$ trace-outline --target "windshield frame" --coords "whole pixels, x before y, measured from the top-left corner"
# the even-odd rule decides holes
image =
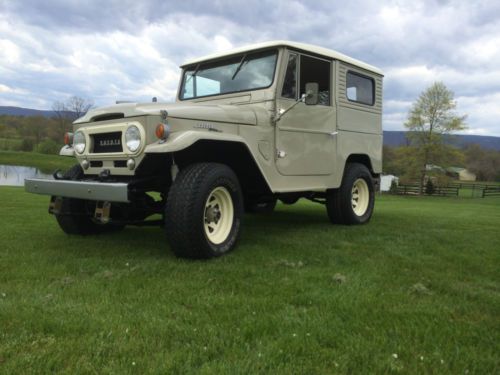
[[[280,62],[280,48],[269,48],[262,50],[252,50],[233,55],[224,56],[223,58],[215,60],[208,60],[183,67],[177,96],[178,100],[183,101],[195,100],[200,99],[214,97],[223,97],[227,95],[243,93],[258,90],[263,90],[272,87],[275,83],[277,74],[277,70]],[[269,85],[260,87],[254,87],[249,89],[243,90],[230,91],[216,94],[194,96],[189,98],[183,98],[181,95],[186,83],[186,72],[191,71],[196,73],[206,65],[216,64],[220,63],[222,67],[224,61],[230,61],[239,57],[246,62],[246,57],[255,54],[263,53],[275,51],[276,58],[274,66],[272,78]],[[190,77],[196,78],[196,74]]]

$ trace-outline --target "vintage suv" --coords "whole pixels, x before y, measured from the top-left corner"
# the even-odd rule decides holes
[[[24,186],[28,192],[51,195],[49,212],[54,214],[62,230],[69,234],[91,234],[117,230],[127,225],[164,225],[170,247],[178,257],[205,258],[220,256],[234,248],[241,229],[243,212],[272,212],[278,200],[291,205],[301,198],[324,204],[331,222],[346,225],[367,223],[372,215],[375,191],[382,165],[382,73],[379,69],[331,50],[306,44],[275,40],[193,60],[183,65],[176,103],[124,103],[92,110],[74,122],[74,133],[65,134],[66,145],[60,155],[75,156],[78,164],[64,174],[54,172],[54,180],[27,179]]]

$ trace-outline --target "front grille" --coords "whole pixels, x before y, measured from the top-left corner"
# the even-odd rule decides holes
[[[123,151],[121,141],[121,132],[113,132],[109,133],[103,133],[91,135],[93,139],[93,153],[104,153],[121,152]]]

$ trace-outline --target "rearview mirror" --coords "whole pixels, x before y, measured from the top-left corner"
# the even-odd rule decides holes
[[[306,83],[305,88],[305,104],[308,105],[317,105],[319,101],[318,92],[319,94],[319,84],[315,82],[309,82],[311,83]]]

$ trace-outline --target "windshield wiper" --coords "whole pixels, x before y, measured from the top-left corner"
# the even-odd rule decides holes
[[[247,54],[245,54],[242,58],[236,70],[231,79],[232,80],[234,80],[237,75],[246,61],[245,61]]]
[[[187,83],[189,83],[192,78],[195,77],[198,72],[200,68],[200,64],[199,63],[196,67],[196,68],[192,75],[188,77],[184,83],[184,87]]]

